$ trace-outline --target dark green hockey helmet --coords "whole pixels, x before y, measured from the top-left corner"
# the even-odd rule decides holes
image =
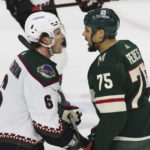
[[[105,38],[111,38],[116,36],[117,35],[117,31],[119,27],[120,23],[120,20],[116,13],[111,9],[105,8],[101,8],[88,12],[89,13],[85,16],[84,20],[84,24],[87,26],[90,26],[92,29],[92,33],[95,34],[98,29],[104,29],[105,34]]]

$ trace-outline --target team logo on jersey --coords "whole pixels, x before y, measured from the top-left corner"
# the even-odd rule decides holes
[[[106,54],[105,52],[102,56],[99,56],[98,63],[98,67],[102,61],[103,62],[104,62]]]
[[[41,66],[40,65],[37,69],[37,73],[38,72],[43,76],[47,78],[51,78],[55,76],[55,72],[51,66],[46,64],[45,64]]]

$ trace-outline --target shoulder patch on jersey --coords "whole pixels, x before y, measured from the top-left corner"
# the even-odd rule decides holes
[[[42,65],[38,67],[37,68],[37,72],[39,72],[42,76],[46,78],[50,78],[55,77],[56,73],[55,75],[55,72],[51,66],[47,64],[43,64],[45,65]]]
[[[49,59],[45,57],[37,52],[35,51],[29,50],[24,52],[23,52],[19,55],[18,56],[21,61],[25,67],[26,69],[33,78],[38,81],[41,85],[45,87],[55,83],[58,82],[59,82],[59,75],[56,69],[56,64]]]

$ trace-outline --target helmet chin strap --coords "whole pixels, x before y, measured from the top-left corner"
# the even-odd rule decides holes
[[[54,44],[48,45],[46,45],[40,42],[41,45],[47,48],[48,48],[49,51],[51,56],[55,55],[54,54],[52,50],[52,45]]]
[[[92,46],[91,46],[88,48],[89,52],[93,52],[97,51],[96,46],[96,44],[99,44],[104,42],[106,38],[106,36],[104,36],[104,37],[101,41],[97,43],[92,40],[92,39],[94,35],[92,32],[91,38]]]
[[[47,48],[48,48],[49,51],[51,56],[55,55],[54,54],[52,50],[52,46],[54,45],[54,38],[51,37],[52,41],[52,44],[48,45],[45,44],[41,42],[39,42],[41,45]]]

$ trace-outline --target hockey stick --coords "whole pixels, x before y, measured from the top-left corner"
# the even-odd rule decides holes
[[[85,1],[81,2],[76,2],[72,3],[60,4],[55,5],[55,8],[70,7],[73,6],[82,6],[86,4],[87,2],[88,1]]]
[[[26,47],[29,49],[31,49],[31,45],[24,36],[20,35],[18,35],[18,38],[21,43]]]
[[[54,5],[54,7],[50,7],[45,9],[46,10],[50,10],[58,8],[68,7],[75,6],[84,6],[85,5],[90,1],[86,0],[85,1],[77,2],[70,3],[58,4]],[[36,6],[32,8],[32,12],[37,12],[35,11],[43,10],[40,6]],[[99,0],[97,1],[101,4],[103,4],[103,0]]]
[[[55,8],[70,7],[73,6],[82,6],[86,4],[88,2],[90,2],[86,0],[86,1],[79,2],[69,3],[63,4],[59,4],[55,5]],[[101,4],[103,4],[103,0],[99,0],[97,1]]]
[[[84,0],[86,1],[77,2],[69,3],[61,4],[57,4],[53,7],[58,8],[66,7],[77,6],[82,6],[86,4],[86,3],[90,1],[88,0]],[[97,1],[101,4],[103,4],[103,0],[99,0]]]

